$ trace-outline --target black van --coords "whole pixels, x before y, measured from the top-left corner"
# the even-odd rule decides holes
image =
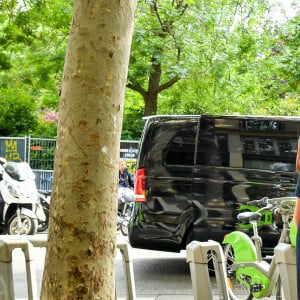
[[[154,116],[147,118],[140,145],[135,181],[135,210],[129,228],[129,239],[132,246],[138,248],[168,251],[181,251],[192,240],[206,241],[210,239],[221,242],[225,234],[235,230],[242,230],[251,235],[251,226],[237,224],[236,215],[242,210],[252,210],[246,202],[264,197],[274,198],[294,195],[297,178],[295,163],[300,122],[300,118],[294,117],[239,116],[224,116],[196,115],[194,116]],[[266,215],[266,219],[261,221],[260,230],[265,252],[272,251],[278,240],[280,228],[272,225],[275,218]]]

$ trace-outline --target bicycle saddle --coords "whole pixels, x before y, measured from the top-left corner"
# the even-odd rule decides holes
[[[249,223],[250,221],[259,220],[261,218],[261,214],[257,212],[242,212],[237,215],[237,218],[240,222],[245,223]]]

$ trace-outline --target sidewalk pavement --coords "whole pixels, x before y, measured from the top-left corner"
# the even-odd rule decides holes
[[[165,295],[158,295],[153,297],[149,296],[141,297],[136,297],[136,300],[194,300],[194,296],[189,294],[187,295],[167,295],[163,294]],[[277,298],[274,296],[270,296],[272,297],[263,298],[261,299],[270,300],[274,300]],[[220,300],[220,299],[219,295],[213,295],[213,300]],[[117,298],[117,300],[126,300],[126,298],[124,298],[120,297],[122,298]],[[202,300],[206,300],[208,299],[204,299]]]
[[[136,300],[194,300],[194,296],[192,295],[158,295],[154,297],[148,296],[150,297],[137,297]],[[221,298],[217,295],[213,295],[213,300],[218,300]],[[126,300],[126,298],[119,298],[116,300]],[[205,300],[204,298],[203,300]]]
[[[194,300],[194,296],[192,295],[159,295],[155,296],[152,297],[150,296],[140,297],[136,297],[136,300]],[[124,298],[120,297],[122,298],[117,298],[117,300],[126,300],[126,298]],[[216,299],[218,299],[217,297]]]

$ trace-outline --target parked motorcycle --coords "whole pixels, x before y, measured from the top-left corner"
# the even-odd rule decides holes
[[[129,188],[127,188],[119,187],[118,194],[118,205],[117,226],[117,230],[121,230],[121,232],[124,236],[128,236],[128,231],[129,221],[132,215],[133,210],[134,206],[134,195],[133,191]]]
[[[0,158],[0,225],[2,230],[9,235],[20,234],[34,235],[37,231],[39,222],[45,222],[46,217],[39,199],[37,189],[36,187],[34,174],[29,165],[25,162],[7,162],[5,158]]]
[[[48,229],[49,223],[50,204],[51,195],[51,191],[39,190],[38,189],[38,193],[40,205],[41,205],[45,215],[45,221],[43,221],[39,220],[37,232],[43,232]]]

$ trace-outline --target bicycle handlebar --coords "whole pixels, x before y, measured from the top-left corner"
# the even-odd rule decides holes
[[[293,212],[296,201],[296,197],[289,197],[273,198],[269,199],[268,197],[263,197],[262,199],[250,201],[246,203],[249,205],[256,206],[260,207],[259,212],[261,212],[266,209],[267,210],[272,208],[273,207],[277,207],[278,209],[278,213],[287,215],[288,214],[292,214]]]
[[[266,206],[268,204],[272,204],[285,205],[283,204],[290,205],[295,205],[296,197],[289,197],[273,198],[263,197],[262,199],[249,201],[248,200],[247,205],[257,206],[262,207]]]
[[[262,199],[249,201],[248,200],[247,205],[254,206],[263,207],[267,206],[269,198],[267,197],[263,197]]]

